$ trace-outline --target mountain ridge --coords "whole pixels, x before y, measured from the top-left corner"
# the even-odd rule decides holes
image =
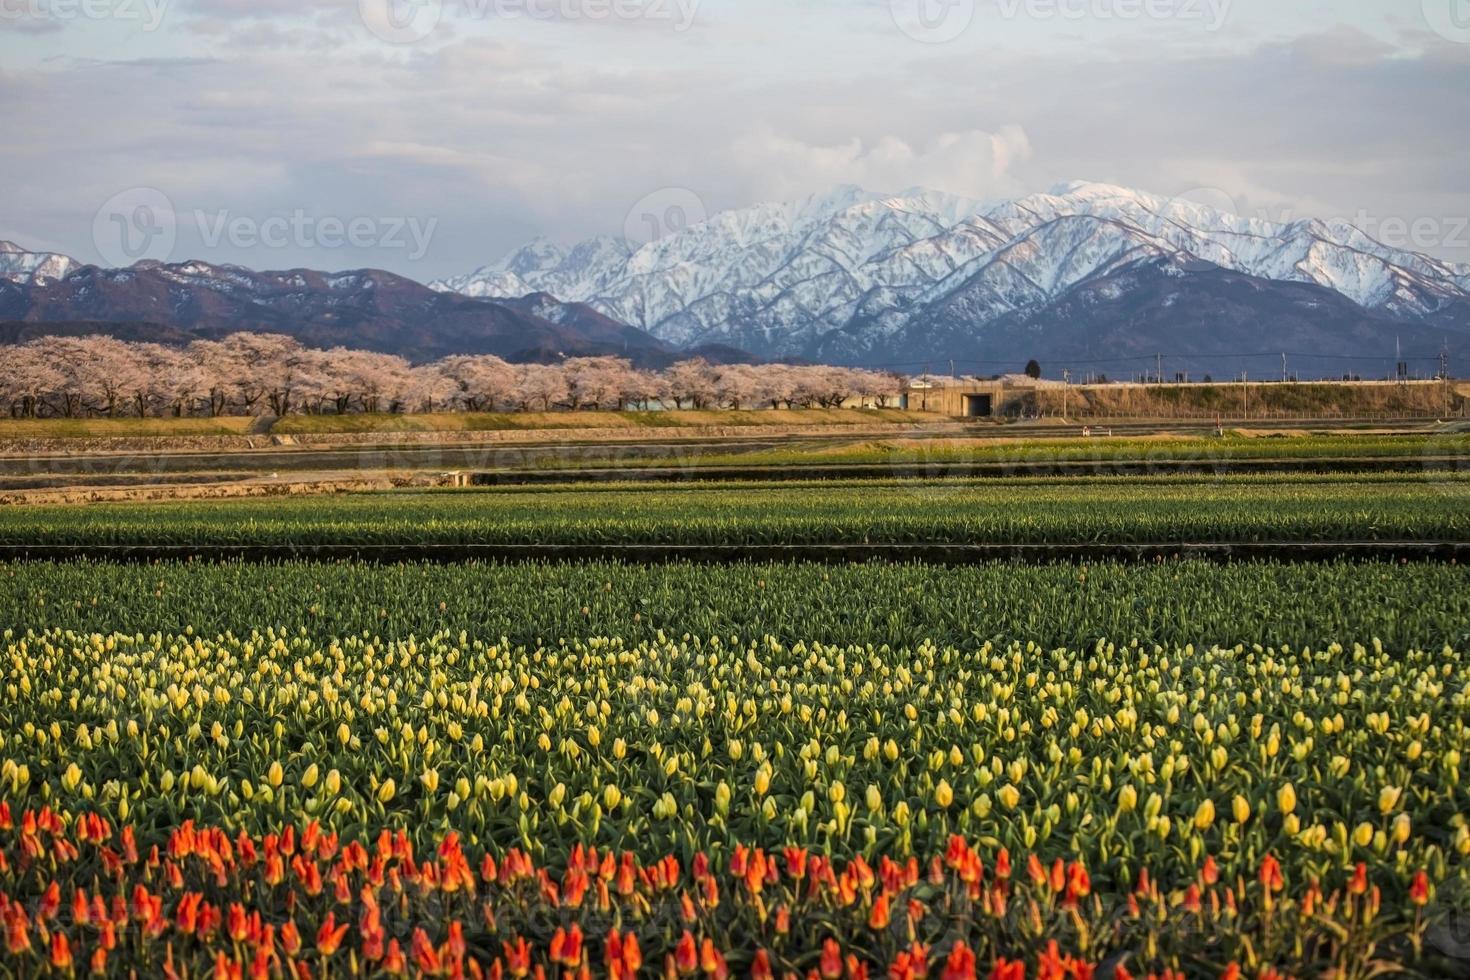
[[[847,186],[795,202],[761,204],[723,213],[635,250],[604,236],[565,249],[543,239],[475,272],[430,284],[437,289],[490,297],[527,288],[582,302],[677,346],[719,341],[772,357],[817,357],[869,364],[916,352],[940,359],[954,352],[931,338],[956,336],[952,319],[960,314],[973,339],[997,338],[997,324],[1043,318],[1043,311],[1076,287],[1101,277],[1136,283],[1134,263],[1154,261],[1192,277],[1191,292],[1200,297],[1207,277],[1228,293],[1241,275],[1257,280],[1288,310],[1300,294],[1284,287],[1313,284],[1345,298],[1359,309],[1335,308],[1338,317],[1416,332],[1470,333],[1470,268],[1378,242],[1352,224],[1311,219],[1279,223],[1107,184],[1077,181],[1013,200],[983,202],[919,188],[891,196]],[[1190,347],[1211,324],[1183,318],[1175,346]],[[1267,321],[1261,339],[1270,338],[1271,302],[1250,303]],[[1361,334],[1345,329],[1341,341],[1363,351]],[[1307,332],[1332,340],[1326,320]],[[996,349],[996,355],[1014,359],[1026,351]]]
[[[33,260],[39,254],[21,250],[0,255],[32,257],[11,261],[0,278],[0,317],[10,338],[86,330],[172,344],[240,332],[282,333],[315,348],[348,347],[401,355],[419,362],[456,354],[492,354],[518,361],[549,361],[573,356],[620,355],[641,364],[665,364],[677,356],[669,346],[638,329],[610,319],[582,304],[561,302],[550,297],[496,301],[447,294],[387,271],[367,269],[331,273],[307,269],[257,272],[242,266],[193,261],[169,264],[145,260],[123,270],[76,264],[58,278],[47,271],[61,266]]]

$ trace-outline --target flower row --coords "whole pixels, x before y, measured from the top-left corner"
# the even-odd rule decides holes
[[[1432,974],[1449,962],[1431,940],[1451,915],[1424,871],[1363,864],[1319,878],[1291,879],[1271,854],[1250,875],[1227,878],[1211,855],[1189,876],[1164,882],[1143,869],[1126,881],[1076,859],[1019,855],[952,836],[941,854],[895,859],[885,854],[840,861],[795,845],[773,851],[742,846],[653,860],[577,845],[563,867],[547,867],[519,849],[469,849],[451,832],[435,849],[419,850],[401,829],[358,838],[290,822],[260,837],[184,822],[150,844],[143,828],[114,826],[96,813],[12,809],[0,802],[0,966],[13,975],[289,978],[337,976],[783,978],[994,978],[1274,977],[1277,971],[1361,976],[1387,961]]]

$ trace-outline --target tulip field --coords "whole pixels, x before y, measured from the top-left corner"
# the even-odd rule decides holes
[[[1466,542],[1465,476],[1440,470],[1384,474],[626,485],[0,509],[0,545],[77,547],[89,558],[0,562],[0,976],[225,978],[422,977],[920,978],[1021,980],[1470,974],[1470,569],[1453,561],[916,563],[521,561],[104,561],[105,546],[395,545],[714,545],[737,551],[772,544]]]
[[[1464,757],[1470,750],[1470,570],[1454,564],[1242,563],[898,565],[526,563],[426,564],[183,562],[136,565],[81,561],[0,563],[0,975],[152,977],[535,976],[1081,978],[1445,975],[1464,972],[1470,829]]]

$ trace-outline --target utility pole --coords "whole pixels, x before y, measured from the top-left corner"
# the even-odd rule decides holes
[[[1157,383],[1163,384],[1162,354],[1156,354],[1156,377]]]
[[[1449,376],[1447,363],[1448,355],[1447,340],[1440,353],[1440,374],[1442,381],[1444,404],[1444,415],[1447,420],[1450,414],[1450,393]]]
[[[1062,415],[1064,422],[1067,417],[1068,399],[1070,380],[1070,369],[1063,369],[1064,386],[1063,401],[1063,411]]]
[[[1242,419],[1248,417],[1247,399],[1248,389],[1247,372],[1243,371],[1241,380],[1242,386]]]
[[[955,362],[951,358],[949,362],[951,370],[951,378],[954,379],[958,376],[956,376]]]
[[[1282,365],[1282,382],[1286,383],[1288,379],[1287,356],[1285,352],[1281,353]]]

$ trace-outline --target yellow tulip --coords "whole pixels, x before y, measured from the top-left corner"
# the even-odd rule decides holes
[[[1392,826],[1392,835],[1394,842],[1400,845],[1407,843],[1412,831],[1412,822],[1410,816],[1406,813],[1400,813],[1395,819]]]
[[[267,775],[267,781],[272,788],[278,788],[282,785],[284,778],[284,771],[279,761],[273,761],[269,767]]]
[[[1008,783],[996,791],[996,795],[1004,807],[1008,809],[1013,809],[1018,805],[1020,797],[1020,791],[1013,785]]]
[[[1138,795],[1137,790],[1130,784],[1123,786],[1119,793],[1118,810],[1119,814],[1132,812],[1137,807]]]
[[[1213,824],[1216,814],[1215,807],[1211,799],[1206,798],[1198,806],[1194,819],[1194,826],[1201,831],[1208,829]]]
[[[1293,784],[1288,782],[1278,790],[1277,799],[1278,806],[1283,814],[1290,814],[1295,810],[1297,803],[1297,797]]]
[[[1378,807],[1381,813],[1386,815],[1396,810],[1402,791],[1399,787],[1387,786],[1380,790],[1378,798]]]
[[[379,787],[376,796],[377,801],[384,804],[389,802],[394,798],[396,791],[396,785],[394,779],[390,778]]]
[[[1249,801],[1242,795],[1237,794],[1233,799],[1232,804],[1232,811],[1234,818],[1238,824],[1243,824],[1247,822],[1251,815],[1251,807]]]
[[[941,779],[934,792],[934,798],[936,803],[942,808],[948,808],[953,801],[953,791],[949,783],[945,779]]]

